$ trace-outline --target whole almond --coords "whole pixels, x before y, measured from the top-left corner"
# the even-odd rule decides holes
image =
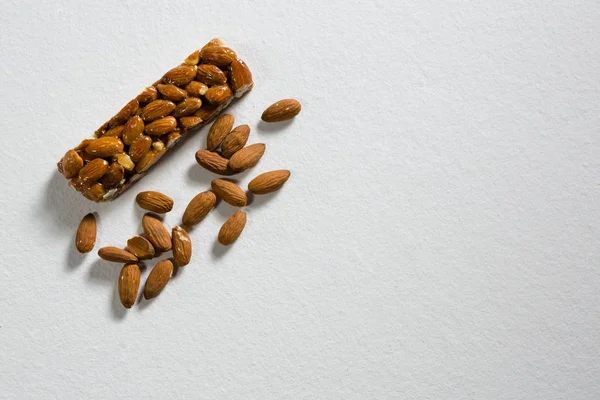
[[[187,265],[190,261],[192,253],[192,243],[188,234],[183,228],[179,226],[175,226],[172,230],[172,240],[173,256],[176,264],[180,267]]]
[[[211,188],[217,196],[221,198],[226,202],[231,205],[235,207],[242,207],[246,205],[247,201],[247,197],[244,191],[236,184],[230,181],[222,179],[216,179],[211,182]]]
[[[118,282],[118,292],[122,305],[127,308],[131,308],[136,300],[140,283],[140,268],[135,264],[127,264],[121,270]]]
[[[145,238],[141,236],[134,236],[127,241],[127,250],[141,260],[154,258],[155,254],[155,250],[150,241]]]
[[[184,61],[185,64],[190,65],[197,65],[200,60],[200,50],[196,50],[187,57]]]
[[[232,114],[223,114],[217,118],[211,127],[208,133],[207,138],[207,146],[208,150],[212,151],[216,150],[221,143],[230,132],[233,126],[235,120]]]
[[[174,203],[173,199],[166,195],[162,193],[155,191],[147,191],[141,192],[136,196],[136,201],[138,205],[142,208],[152,212],[161,213],[165,213],[171,211],[173,207]]]
[[[164,260],[157,263],[152,270],[149,275],[146,281],[144,289],[144,298],[149,299],[153,298],[159,295],[166,285],[170,279],[172,275],[174,267],[171,261],[167,260]]]
[[[101,181],[105,189],[111,189],[117,187],[120,183],[124,176],[124,169],[118,162],[114,162],[109,165],[107,172],[102,178]]]
[[[166,150],[158,151],[150,150],[140,159],[136,165],[135,170],[136,172],[141,173],[147,170],[159,160],[166,152]]]
[[[107,161],[100,158],[98,158],[91,161],[79,171],[79,176],[83,181],[87,181],[91,182],[100,179],[108,170],[109,165]]]
[[[109,120],[109,127],[113,127],[124,124],[127,120],[137,112],[139,105],[138,99],[133,99],[124,106],[114,117]]]
[[[301,110],[301,105],[297,100],[293,99],[285,99],[277,102],[268,107],[263,113],[261,117],[263,121],[268,122],[277,122],[291,119],[297,115],[298,115]]]
[[[273,192],[281,188],[290,177],[290,170],[274,170],[259,175],[249,182],[248,187],[251,193],[258,194],[265,194]]]
[[[240,235],[245,226],[246,222],[246,214],[243,210],[239,210],[231,216],[228,219],[222,226],[219,232],[218,236],[218,240],[222,245],[227,246],[235,242]]]
[[[187,97],[187,92],[184,90],[172,84],[158,84],[157,87],[158,90],[164,99],[169,100],[175,102],[179,102]]]
[[[171,238],[168,231],[163,224],[157,217],[147,213],[143,217],[142,221],[142,225],[144,233],[149,241],[151,242],[155,249],[162,251],[167,251],[171,249]]]
[[[207,150],[198,150],[195,155],[196,161],[204,168],[214,173],[226,176],[232,175],[237,172],[233,170],[228,166],[229,160],[219,155],[218,153]]]
[[[229,85],[224,84],[222,85],[218,85],[210,87],[205,94],[206,100],[212,104],[219,105],[223,103],[232,98],[233,94]]]
[[[255,166],[263,155],[265,151],[265,145],[261,143],[257,143],[248,146],[238,151],[232,155],[229,161],[229,167],[235,171],[242,171]]]
[[[225,138],[221,144],[221,152],[224,157],[229,158],[236,152],[244,147],[248,139],[250,132],[250,126],[246,125],[241,125],[233,129]]]
[[[169,71],[163,76],[162,81],[167,84],[173,84],[179,86],[186,85],[193,80],[196,75],[196,66],[185,65],[181,65],[174,68]]]
[[[193,198],[188,205],[182,217],[182,222],[185,226],[190,227],[200,222],[210,211],[214,206],[216,202],[216,197],[214,193],[210,191],[206,191],[201,193],[200,193]]]
[[[177,120],[172,116],[166,116],[168,117],[161,118],[153,121],[145,126],[145,134],[153,136],[159,136],[168,133],[172,131],[176,128],[177,124]]]
[[[102,135],[105,137],[113,137],[120,138],[124,129],[124,125],[119,125],[108,130]]]
[[[93,155],[97,157],[110,157],[114,155],[123,151],[124,145],[122,141],[118,138],[114,137],[101,137],[91,142],[85,149],[86,153]]]
[[[149,151],[152,144],[152,139],[148,136],[142,135],[132,143],[129,149],[129,154],[132,161],[136,163]]]
[[[158,98],[158,94],[157,90],[154,86],[151,86],[147,87],[138,95],[136,99],[137,99],[139,103],[149,103],[157,99]]]
[[[193,115],[202,118],[203,122],[207,122],[208,121],[218,114],[218,107],[215,105],[207,103],[204,103],[202,107],[197,111]]]
[[[179,122],[180,126],[184,129],[190,129],[196,126],[202,122],[202,120],[200,117],[192,116],[187,116],[185,117],[180,117]]]
[[[159,99],[160,100],[155,100],[150,103],[143,108],[140,117],[145,121],[149,122],[164,117],[168,115],[172,112],[176,105],[171,101]]]
[[[185,88],[186,92],[187,91],[189,95],[196,97],[199,97],[205,94],[209,87],[205,84],[197,81],[193,81],[186,85]]]
[[[244,61],[237,59],[232,62],[230,71],[231,83],[231,87],[233,91],[236,98],[241,97],[245,93],[252,88],[253,84],[252,75],[249,69]]]
[[[76,234],[76,238],[75,242],[77,250],[81,253],[86,253],[92,250],[95,244],[96,240],[97,225],[95,216],[91,212],[82,219],[80,223]]]
[[[192,114],[202,107],[202,100],[198,98],[193,97],[189,97],[178,104],[176,106],[172,113],[172,116],[177,118],[188,115]]]
[[[81,192],[84,197],[95,202],[98,202],[102,201],[106,192],[102,184],[98,182],[84,182],[82,186]]]
[[[134,263],[138,261],[137,257],[131,253],[125,250],[112,246],[107,246],[99,249],[98,253],[99,257],[107,261],[126,263]]]
[[[144,130],[144,123],[141,117],[136,115],[130,118],[125,125],[123,130],[122,137],[123,142],[127,145],[131,145],[134,141],[142,135]]]
[[[63,158],[61,163],[62,167],[62,172],[64,176],[68,179],[70,179],[78,175],[80,170],[82,169],[84,164],[83,160],[75,150],[69,150]]]
[[[227,47],[221,46],[214,46],[206,47],[206,46],[200,51],[201,59],[203,63],[211,64],[219,66],[226,66],[230,64],[237,58],[235,52],[231,49]]]
[[[224,41],[222,39],[218,38],[213,38],[206,44],[205,44],[201,50],[201,51],[205,49],[206,48],[214,46],[222,46],[224,45]]]
[[[227,82],[227,78],[223,71],[215,65],[209,64],[202,64],[198,66],[196,77],[196,80],[205,84],[209,86],[221,85]]]

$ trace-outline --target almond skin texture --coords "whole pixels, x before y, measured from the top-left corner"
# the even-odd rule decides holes
[[[237,98],[241,97],[245,93],[252,88],[253,84],[252,74],[246,64],[241,60],[237,59],[232,62],[230,71],[231,81],[231,86],[235,96]]]
[[[223,114],[217,118],[211,127],[207,136],[207,149],[211,151],[216,150],[230,132],[236,119],[230,114]]]
[[[139,107],[139,102],[135,99],[133,99],[124,106],[109,122],[109,127],[115,127],[123,124],[132,116],[136,113]]]
[[[277,102],[268,107],[263,113],[261,117],[263,121],[268,122],[276,122],[288,120],[293,118],[298,115],[301,110],[301,106],[299,102],[294,99],[285,99]]]
[[[192,253],[192,243],[188,234],[183,228],[179,226],[175,226],[172,230],[172,240],[173,256],[176,264],[180,267],[186,266],[190,261]]]
[[[177,126],[177,120],[172,116],[166,116],[168,117],[161,118],[154,121],[145,126],[145,134],[153,136],[160,136],[164,134],[168,133],[174,130]]]
[[[153,298],[159,295],[170,279],[172,275],[174,266],[170,260],[164,260],[157,263],[152,270],[149,275],[146,281],[144,289],[144,298],[149,299]]]
[[[231,216],[229,218],[222,226],[219,232],[218,236],[218,240],[222,245],[227,246],[235,242],[240,235],[245,226],[246,222],[246,214],[243,210],[239,210]]]
[[[235,52],[231,49],[227,47],[221,46],[213,46],[207,47],[205,46],[201,51],[201,58],[203,63],[211,64],[219,66],[226,66],[232,63],[237,57]]]
[[[237,173],[230,168],[229,168],[228,164],[229,160],[219,155],[218,153],[207,150],[198,150],[195,156],[198,163],[204,168],[216,174],[227,176]]]
[[[208,102],[212,104],[218,105],[225,102],[233,96],[231,89],[228,84],[213,86],[206,91],[205,97]]]
[[[179,86],[186,85],[193,80],[196,75],[196,66],[185,65],[181,65],[172,69],[165,74],[162,79],[164,83],[169,84],[173,84]]]
[[[252,193],[260,195],[270,193],[276,191],[281,188],[290,177],[290,170],[275,170],[261,174],[256,177],[248,184],[248,188]]]
[[[129,149],[129,153],[131,160],[135,163],[142,159],[150,149],[152,143],[152,139],[148,136],[142,135],[137,139],[133,142]]]
[[[173,199],[166,195],[156,191],[146,191],[144,192],[140,192],[136,197],[136,201],[139,206],[144,209],[157,213],[166,213],[172,210],[174,203]]]
[[[142,220],[142,225],[144,233],[149,241],[151,242],[155,249],[162,251],[166,251],[170,250],[172,246],[171,239],[168,231],[163,224],[157,217],[147,213],[144,216]]]
[[[70,179],[78,175],[81,168],[83,168],[84,164],[83,160],[75,150],[69,150],[65,155],[62,160],[62,172],[64,176],[68,179]]]
[[[124,145],[120,139],[116,137],[101,137],[91,142],[85,149],[86,153],[93,155],[97,157],[110,157],[114,155],[123,151]]]
[[[181,101],[187,97],[187,92],[184,90],[172,84],[158,84],[157,87],[158,91],[160,92],[164,99],[172,101],[177,102]]]
[[[140,282],[140,270],[137,264],[128,264],[123,267],[120,274],[118,282],[118,292],[122,305],[127,308],[131,308],[135,302],[139,288]]]
[[[261,143],[257,143],[248,146],[238,151],[230,158],[229,163],[229,167],[235,171],[242,171],[255,166],[263,155],[265,151],[265,145]]]
[[[134,236],[127,241],[127,250],[133,254],[141,260],[154,258],[155,252],[154,248],[150,242],[146,238],[139,236]]]
[[[77,250],[81,253],[85,253],[90,252],[93,248],[95,244],[96,240],[97,224],[94,214],[90,213],[84,217],[80,223],[76,234],[76,238],[75,242]]]
[[[205,94],[208,89],[207,85],[203,83],[196,81],[191,81],[185,88],[189,95],[197,97],[199,97]]]
[[[209,64],[202,64],[198,66],[196,77],[196,80],[209,86],[221,85],[227,82],[227,78],[221,69],[215,65]]]
[[[221,144],[221,152],[224,157],[229,158],[235,153],[239,150],[243,148],[247,142],[250,132],[250,128],[247,124],[241,125],[232,130],[225,138]]]
[[[206,191],[198,194],[190,201],[182,217],[182,222],[185,226],[190,227],[200,222],[210,211],[214,206],[216,202],[216,197],[214,193],[210,191]]]
[[[247,197],[244,191],[236,184],[230,181],[222,179],[218,179],[211,182],[211,187],[215,194],[221,198],[226,202],[231,205],[235,207],[242,207],[246,205],[247,201]]]
[[[200,117],[190,116],[180,117],[179,122],[181,128],[186,129],[190,129],[196,126],[202,122],[202,120]]]
[[[158,97],[158,93],[156,88],[152,86],[148,86],[150,87],[147,87],[138,95],[136,99],[137,99],[139,103],[149,103],[157,99]]]
[[[91,161],[79,171],[79,177],[84,181],[92,182],[97,180],[101,178],[108,170],[109,165],[107,161],[100,158],[98,158]]]
[[[96,202],[100,202],[103,198],[106,192],[102,184],[98,182],[94,183],[88,183],[84,183],[83,187],[81,191],[82,195],[88,199]]]
[[[132,116],[127,122],[124,127],[122,135],[122,140],[126,145],[130,145],[142,135],[144,131],[144,122],[140,116]]]
[[[171,113],[175,107],[175,105],[173,102],[166,100],[155,100],[144,107],[140,116],[143,120],[148,122],[153,121],[159,118],[165,117]]]
[[[177,118],[193,114],[196,111],[201,108],[202,104],[202,100],[198,98],[193,97],[189,97],[178,104],[173,111],[172,116]]]
[[[107,261],[117,262],[124,263],[134,263],[138,261],[138,258],[134,255],[127,251],[116,247],[111,246],[107,246],[100,249],[98,252],[99,257]]]

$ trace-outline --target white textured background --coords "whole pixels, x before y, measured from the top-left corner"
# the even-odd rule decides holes
[[[328,399],[600,399],[600,4],[597,0],[383,1],[246,1],[106,2],[1,0],[0,130],[1,143],[0,399],[59,398]],[[266,142],[267,151],[257,168],[241,177],[244,185],[258,172],[289,167],[293,175],[282,192],[262,198],[248,207],[249,222],[239,241],[226,251],[214,243],[219,226],[233,210],[223,203],[194,231],[194,263],[178,273],[159,297],[125,312],[115,295],[119,266],[75,253],[72,239],[80,218],[90,210],[100,213],[98,246],[121,245],[140,229],[140,211],[133,204],[137,190],[163,190],[177,201],[166,222],[177,224],[189,198],[206,189],[213,176],[196,166],[193,153],[204,145],[205,129],[179,147],[132,190],[111,204],[94,205],[70,190],[55,170],[55,162],[141,90],[213,36],[223,37],[253,69],[256,89],[232,108],[238,122],[252,125],[251,142]],[[257,122],[263,109],[275,100],[293,96],[303,103],[303,113],[290,125],[266,128]]]

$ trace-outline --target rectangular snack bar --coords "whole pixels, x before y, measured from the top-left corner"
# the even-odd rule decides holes
[[[225,47],[220,39],[213,39],[202,48],[189,55],[182,64],[168,71],[161,79],[145,89],[135,98],[126,104],[118,113],[96,130],[92,138],[83,140],[79,145],[68,151],[57,164],[59,172],[70,180],[69,185],[89,199],[96,202],[112,200],[122,193],[132,184],[142,178],[150,167],[154,164],[185,135],[201,128],[221,113],[235,98],[239,98],[253,87],[252,75],[247,66],[232,49]]]

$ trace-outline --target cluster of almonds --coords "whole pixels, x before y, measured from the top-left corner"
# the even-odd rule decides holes
[[[142,260],[149,260],[164,252],[172,250],[173,258],[159,262],[154,266],[145,283],[143,294],[147,300],[158,296],[171,278],[175,265],[183,267],[190,263],[192,252],[192,243],[187,231],[206,217],[216,204],[217,196],[234,207],[244,207],[247,203],[246,193],[234,182],[224,179],[216,179],[211,182],[211,190],[201,192],[190,201],[182,217],[182,225],[173,227],[170,233],[156,214],[163,214],[172,211],[174,203],[173,199],[162,193],[154,191],[141,192],[136,197],[136,203],[142,208],[151,212],[145,214],[142,219],[143,236],[139,235],[134,236],[127,241],[126,249],[110,246],[101,248],[97,254],[104,260],[125,264],[121,271],[118,282],[118,291],[121,302],[126,308],[131,308],[136,300],[139,289],[141,271],[137,263]],[[210,130],[207,139],[207,150],[201,150],[196,153],[196,159],[203,167],[213,172],[225,175],[231,175],[250,168],[258,163],[265,150],[265,144],[255,144],[244,147],[249,137],[250,129],[248,125],[241,125],[233,129],[234,117],[229,114],[224,114],[217,119]],[[275,170],[258,175],[248,183],[248,188],[251,193],[258,195],[274,192],[283,186],[290,176],[290,170]],[[238,210],[230,216],[220,229],[218,236],[219,243],[228,246],[237,240],[246,225],[246,213],[242,210]],[[76,248],[83,253],[92,251],[96,240],[96,217],[92,214],[88,214],[81,221],[76,236]],[[300,104],[294,100],[283,100],[269,107],[261,118],[269,123],[292,118],[300,112]],[[214,163],[216,156],[220,161]],[[274,109],[277,115],[271,115]]]

